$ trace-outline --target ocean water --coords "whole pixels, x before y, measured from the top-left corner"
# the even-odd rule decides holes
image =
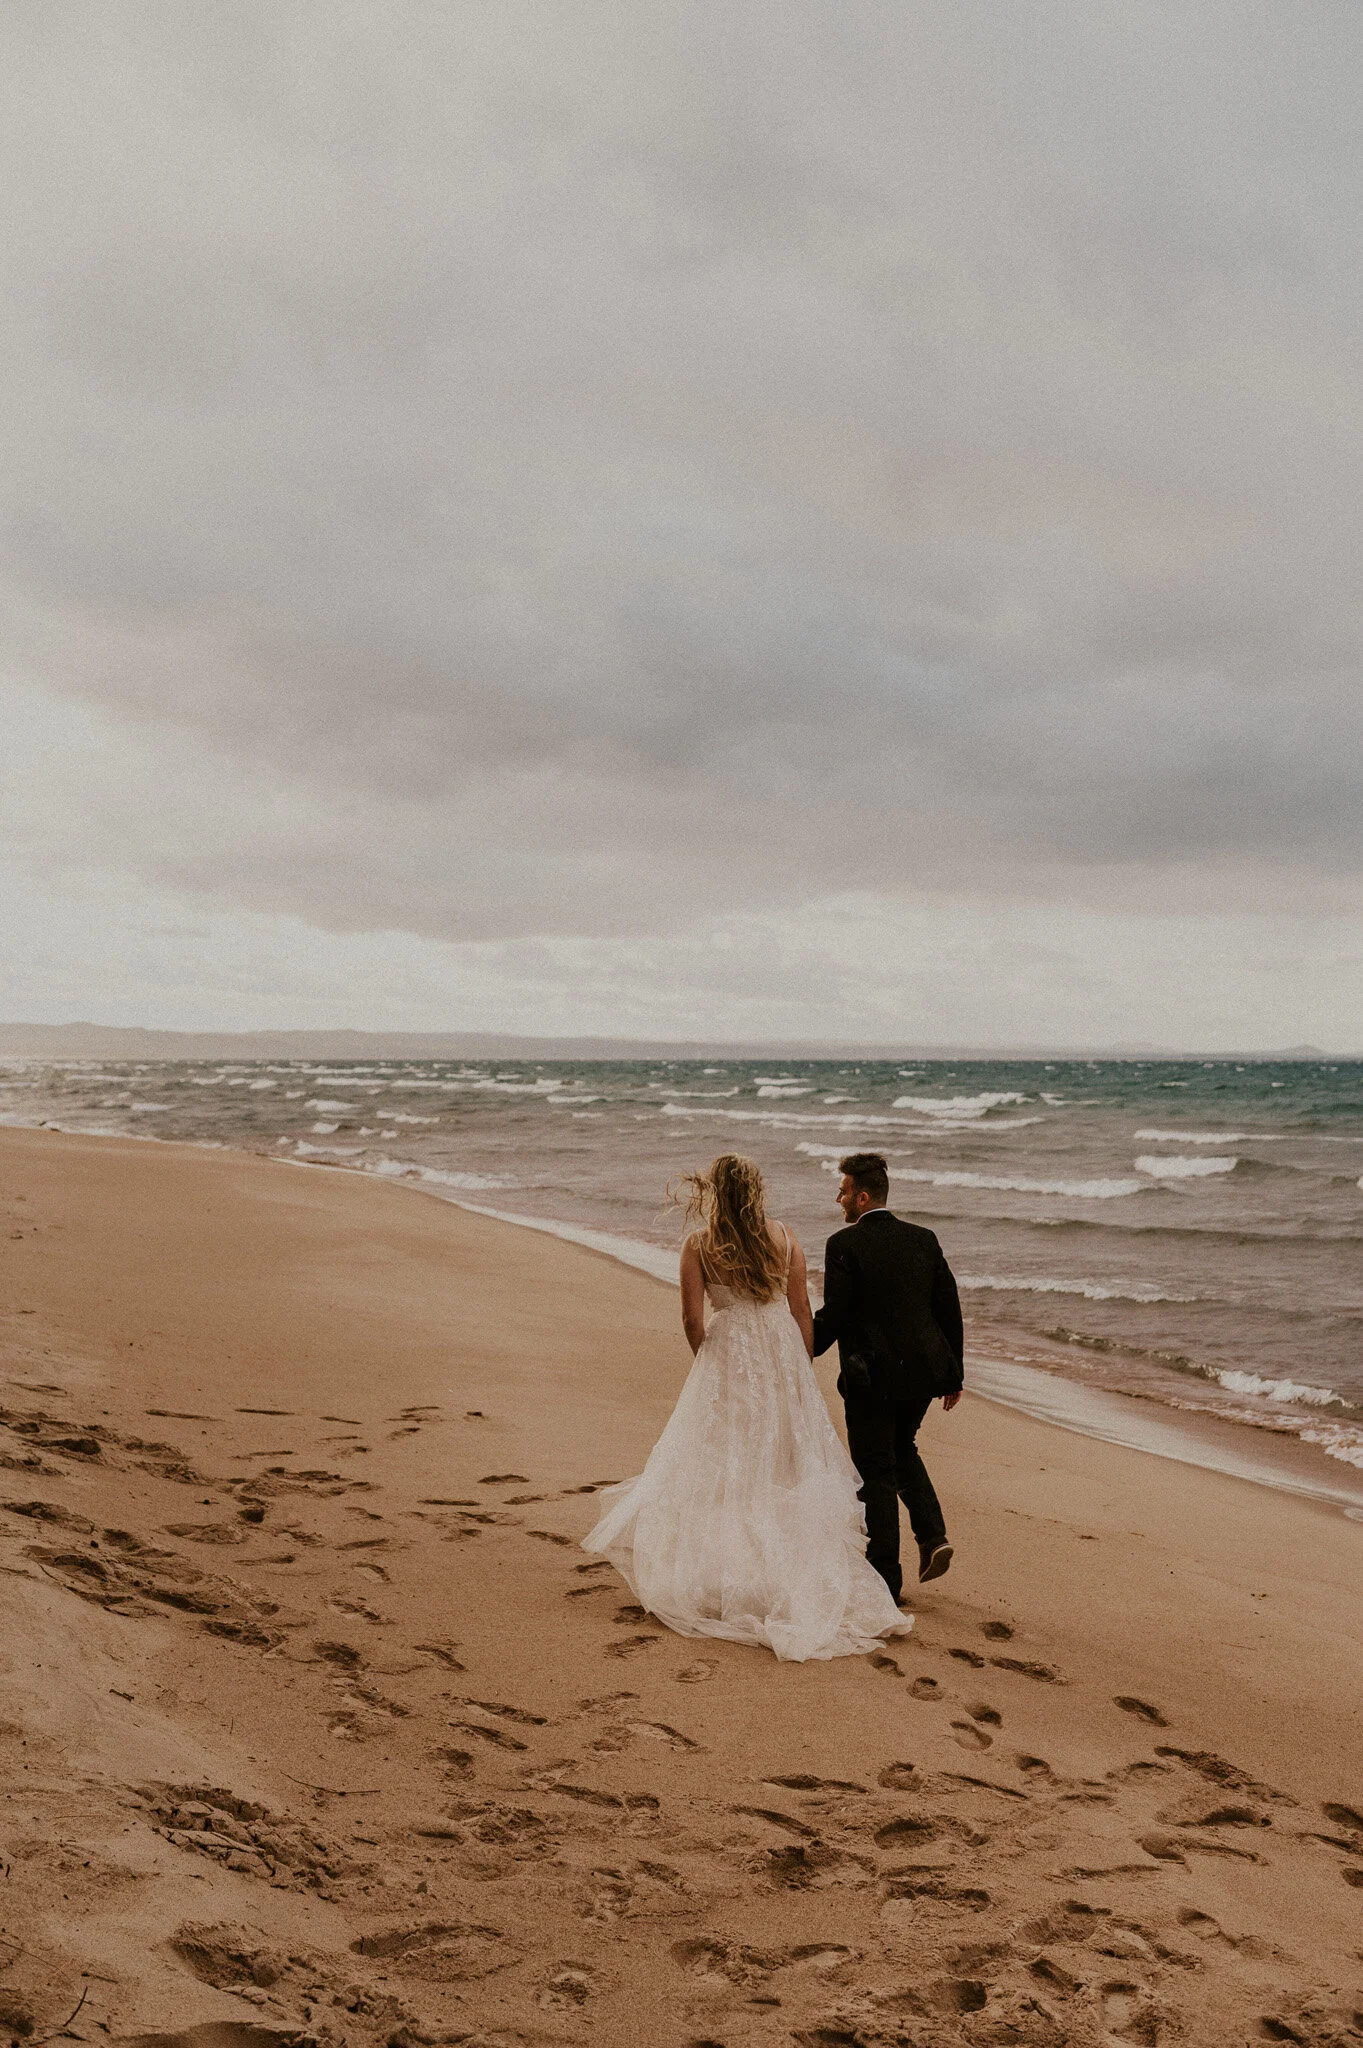
[[[0,1121],[220,1144],[399,1180],[465,1204],[551,1225],[673,1274],[682,1221],[666,1197],[668,1180],[728,1149],[753,1155],[769,1180],[770,1208],[799,1234],[817,1272],[826,1235],[842,1224],[834,1203],[839,1154],[868,1146],[889,1157],[892,1208],[936,1229],[960,1283],[971,1355],[998,1372],[1019,1366],[1299,1440],[1323,1460],[1363,1469],[1363,1063],[709,1061],[496,1063],[61,1063],[15,1060],[0,1065]]]

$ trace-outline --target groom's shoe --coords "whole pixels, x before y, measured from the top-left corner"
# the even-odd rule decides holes
[[[920,1562],[919,1579],[921,1583],[941,1577],[949,1569],[953,1556],[953,1547],[943,1540],[935,1544],[919,1544]]]

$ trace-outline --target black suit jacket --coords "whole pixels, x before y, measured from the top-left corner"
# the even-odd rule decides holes
[[[963,1323],[956,1284],[934,1232],[894,1217],[888,1210],[873,1210],[827,1240],[824,1304],[814,1318],[815,1356],[838,1342],[841,1371],[839,1385],[844,1394],[892,1388],[935,1398],[961,1390],[963,1383]]]

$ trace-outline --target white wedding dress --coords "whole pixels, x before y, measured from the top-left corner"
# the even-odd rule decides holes
[[[640,1475],[602,1491],[605,1511],[582,1548],[609,1559],[652,1615],[679,1633],[765,1645],[783,1660],[806,1660],[865,1653],[912,1627],[865,1556],[866,1533],[855,1468],[833,1426],[784,1294],[763,1304],[707,1280],[710,1310],[705,1336],[672,1415]]]

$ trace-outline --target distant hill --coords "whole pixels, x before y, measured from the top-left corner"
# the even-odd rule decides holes
[[[1190,1052],[1144,1045],[1120,1047],[998,1047],[774,1040],[744,1042],[635,1040],[594,1037],[538,1037],[491,1033],[428,1033],[322,1029],[239,1033],[165,1031],[74,1022],[64,1024],[0,1023],[0,1057],[130,1060],[204,1060],[317,1059],[331,1061],[382,1059],[423,1060],[468,1059],[602,1061],[634,1059],[909,1059],[922,1060],[1085,1059],[1089,1058],[1171,1060],[1231,1058],[1260,1061],[1305,1061],[1336,1057],[1308,1044],[1274,1051]]]

